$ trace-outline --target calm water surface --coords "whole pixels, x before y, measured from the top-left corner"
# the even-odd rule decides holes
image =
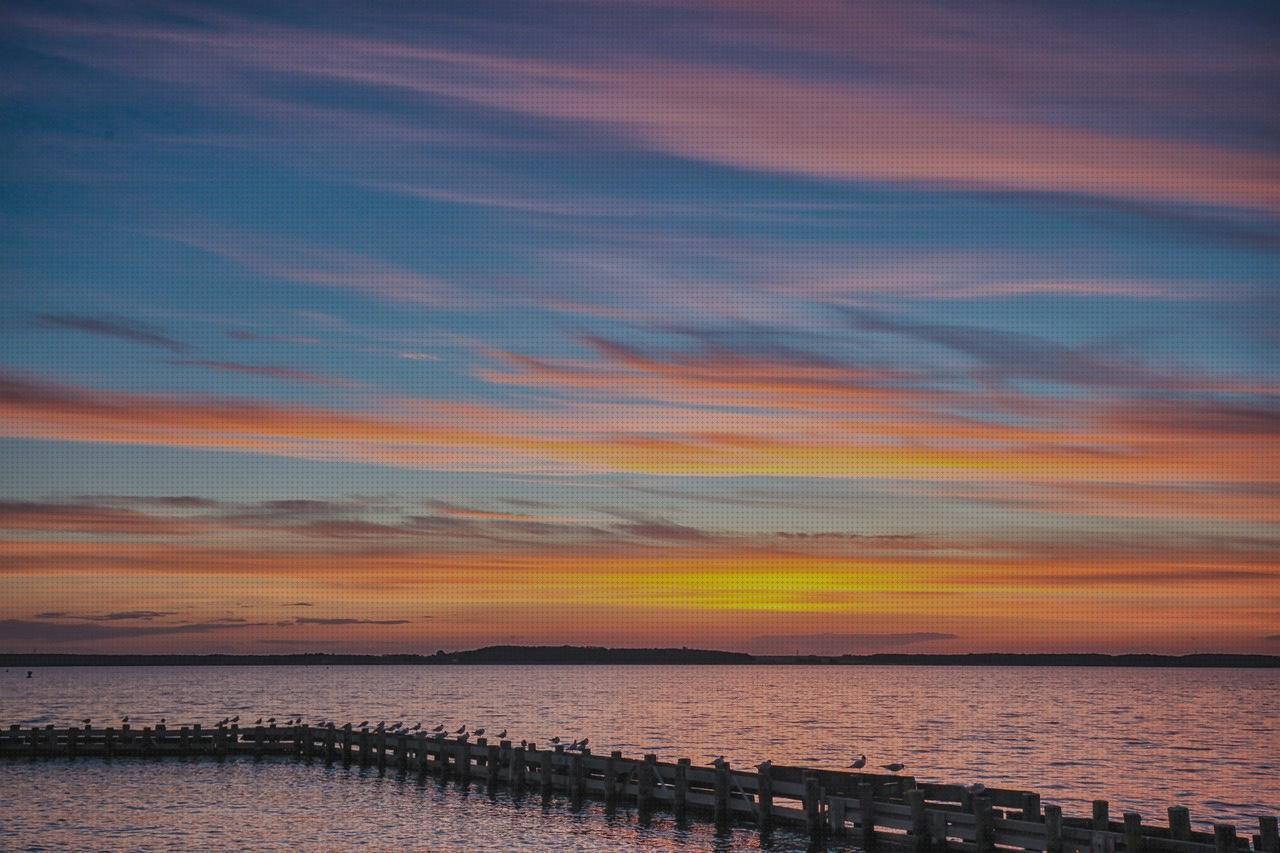
[[[920,779],[1028,788],[1071,814],[1087,815],[1092,798],[1110,799],[1113,814],[1132,809],[1159,823],[1168,805],[1188,805],[1197,824],[1224,819],[1256,833],[1257,815],[1280,813],[1280,670],[889,667],[266,667],[59,669],[0,673],[0,722],[65,725],[87,716],[102,724],[127,714],[142,725],[159,720],[209,723],[229,715],[382,720],[508,728],[515,740],[590,736],[593,751],[656,752],[665,761],[687,756],[700,764],[721,753],[742,767],[764,760],[837,768],[862,751],[875,763],[902,762]],[[751,831],[716,838],[707,826],[678,827],[661,815],[646,827],[626,808],[610,815],[590,804],[577,813],[559,799],[545,809],[538,798],[518,800],[375,771],[277,761],[159,762],[86,760],[78,762],[0,762],[0,845],[23,849],[441,849],[700,849],[760,846]],[[771,850],[804,849],[803,839],[783,834],[771,840]]]

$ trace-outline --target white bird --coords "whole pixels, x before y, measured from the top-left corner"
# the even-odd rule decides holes
[[[905,765],[901,763],[895,762],[890,764],[881,765],[882,768],[891,772],[896,773],[906,768]]]
[[[865,767],[867,759],[865,753],[857,757],[849,766],[850,768],[859,769]]]

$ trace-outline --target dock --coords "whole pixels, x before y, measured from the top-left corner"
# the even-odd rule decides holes
[[[132,728],[126,724],[119,727],[11,727],[0,735],[0,756],[10,760],[43,760],[113,757],[223,759],[229,756],[279,757],[370,766],[510,789],[514,795],[535,794],[634,804],[642,815],[664,809],[680,820],[711,819],[719,825],[752,824],[765,834],[778,825],[805,831],[814,841],[846,838],[868,851],[886,846],[917,851],[979,853],[1013,850],[1059,853],[1280,853],[1276,816],[1260,816],[1256,834],[1227,823],[1214,823],[1212,832],[1194,831],[1188,808],[1169,807],[1166,823],[1152,823],[1132,810],[1113,817],[1105,800],[1094,800],[1091,816],[1067,816],[1059,806],[1043,804],[1039,793],[918,781],[912,776],[763,765],[761,770],[738,770],[725,761],[715,766],[697,766],[687,759],[663,763],[654,755],[593,754],[589,749],[539,748],[538,744],[333,725],[191,725]]]

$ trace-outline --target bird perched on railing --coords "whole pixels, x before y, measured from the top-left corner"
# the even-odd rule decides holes
[[[415,732],[421,730],[423,723],[419,722],[410,729],[410,731]]]
[[[483,727],[474,731],[474,735],[477,737],[484,736],[486,729]]]
[[[712,767],[720,768],[728,765],[728,763],[723,755],[716,757],[713,761],[709,762]]]
[[[861,754],[849,765],[850,768],[859,769],[865,767],[867,759],[866,754]]]
[[[445,724],[440,724],[431,730],[432,732],[439,733],[444,732],[445,728],[446,728]]]
[[[896,773],[906,768],[905,765],[901,763],[895,762],[889,764],[881,765],[882,768],[891,772]]]
[[[756,765],[757,771],[761,773],[768,773],[772,769],[773,765],[772,760],[767,760]]]
[[[467,727],[464,723],[464,725],[454,732],[454,734],[460,735],[466,732]]]
[[[366,720],[359,723],[357,727],[360,728],[364,728],[368,726],[370,721]]]
[[[124,716],[121,720],[122,725],[123,724],[128,724],[130,720],[129,716]]]
[[[91,719],[85,718],[87,719],[82,720],[82,724],[85,726],[89,726],[91,723]]]
[[[968,793],[974,796],[980,796],[986,792],[986,786],[981,783],[975,783],[967,788]]]
[[[254,725],[262,725],[263,723],[263,717],[262,719],[261,717],[256,720]]]
[[[505,729],[497,735],[499,740],[505,739],[508,735],[507,729]]]

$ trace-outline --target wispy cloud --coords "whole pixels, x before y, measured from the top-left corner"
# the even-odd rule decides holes
[[[119,318],[111,318],[69,314],[41,314],[38,318],[41,325],[51,328],[69,329],[97,335],[115,338],[180,353],[190,351],[192,347],[165,334],[153,326]]]

